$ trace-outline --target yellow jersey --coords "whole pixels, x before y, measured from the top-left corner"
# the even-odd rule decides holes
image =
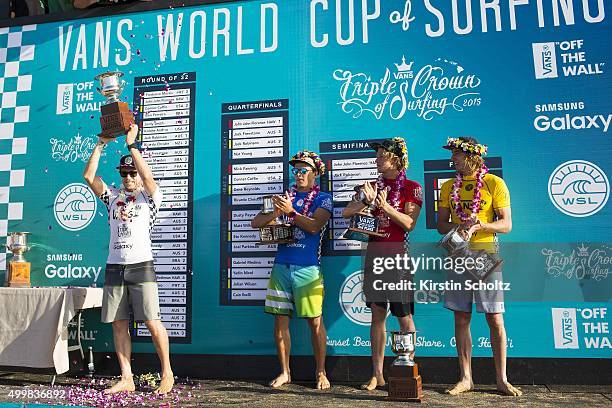
[[[477,216],[480,221],[488,223],[493,222],[496,216],[495,210],[503,208],[510,207],[510,196],[509,191],[503,179],[488,172],[483,179],[483,186],[481,190],[481,195],[480,210]],[[462,224],[461,220],[457,214],[455,209],[455,205],[451,198],[455,177],[447,181],[441,186],[439,201],[439,207],[450,208],[451,216],[451,222],[455,224]],[[466,214],[470,214],[474,191],[476,184],[475,177],[463,177],[463,182],[459,194],[463,210]],[[471,244],[497,242],[496,233],[482,231],[476,231],[470,239]]]

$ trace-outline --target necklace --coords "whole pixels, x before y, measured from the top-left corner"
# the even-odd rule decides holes
[[[405,170],[401,170],[398,175],[392,187],[389,195],[388,200],[392,207],[398,211],[402,211],[400,209],[401,199],[400,201],[401,194],[401,190],[403,186],[406,179]],[[379,174],[376,184],[379,191],[385,188],[384,178],[383,174]]]
[[[304,201],[304,204],[300,213],[305,216],[309,216],[309,210],[313,203],[315,198],[320,191],[320,186],[314,183],[312,190],[309,192]],[[289,193],[292,203],[296,196],[297,192],[297,188],[295,184],[291,186]]]
[[[476,218],[481,209],[480,204],[481,194],[481,190],[483,186],[483,178],[488,173],[488,169],[484,164],[476,175],[476,185],[474,190],[474,194],[470,208],[471,212],[469,215],[463,211],[459,194],[462,187],[463,177],[458,171],[456,174],[451,195],[451,199],[454,204],[456,214],[461,220],[464,223],[471,219]]]
[[[123,222],[132,221],[132,210],[135,204],[137,191],[135,194],[128,194],[124,188],[120,188],[119,195],[117,201],[117,205],[119,208],[119,214]]]

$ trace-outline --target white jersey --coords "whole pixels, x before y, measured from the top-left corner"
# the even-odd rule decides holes
[[[104,184],[104,189],[100,198],[107,208],[110,231],[109,251],[107,263],[112,264],[131,264],[153,260],[150,235],[162,200],[162,195],[159,186],[151,196],[143,189],[132,193]]]

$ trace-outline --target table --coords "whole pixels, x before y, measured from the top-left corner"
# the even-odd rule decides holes
[[[36,368],[54,368],[57,374],[66,373],[69,368],[68,351],[79,350],[83,353],[80,344],[80,333],[77,332],[77,346],[68,347],[68,324],[75,316],[79,318],[76,329],[80,332],[80,311],[91,308],[102,307],[102,288],[74,287],[47,287],[25,288],[0,287],[0,365]]]

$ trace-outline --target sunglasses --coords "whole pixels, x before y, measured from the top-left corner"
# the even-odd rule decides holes
[[[307,168],[292,168],[292,170],[291,170],[293,175],[298,175],[298,174],[302,175],[306,175],[311,169]]]
[[[128,175],[132,177],[133,178],[135,178],[137,175],[138,174],[137,171],[121,171],[119,172],[122,178],[126,178]]]

